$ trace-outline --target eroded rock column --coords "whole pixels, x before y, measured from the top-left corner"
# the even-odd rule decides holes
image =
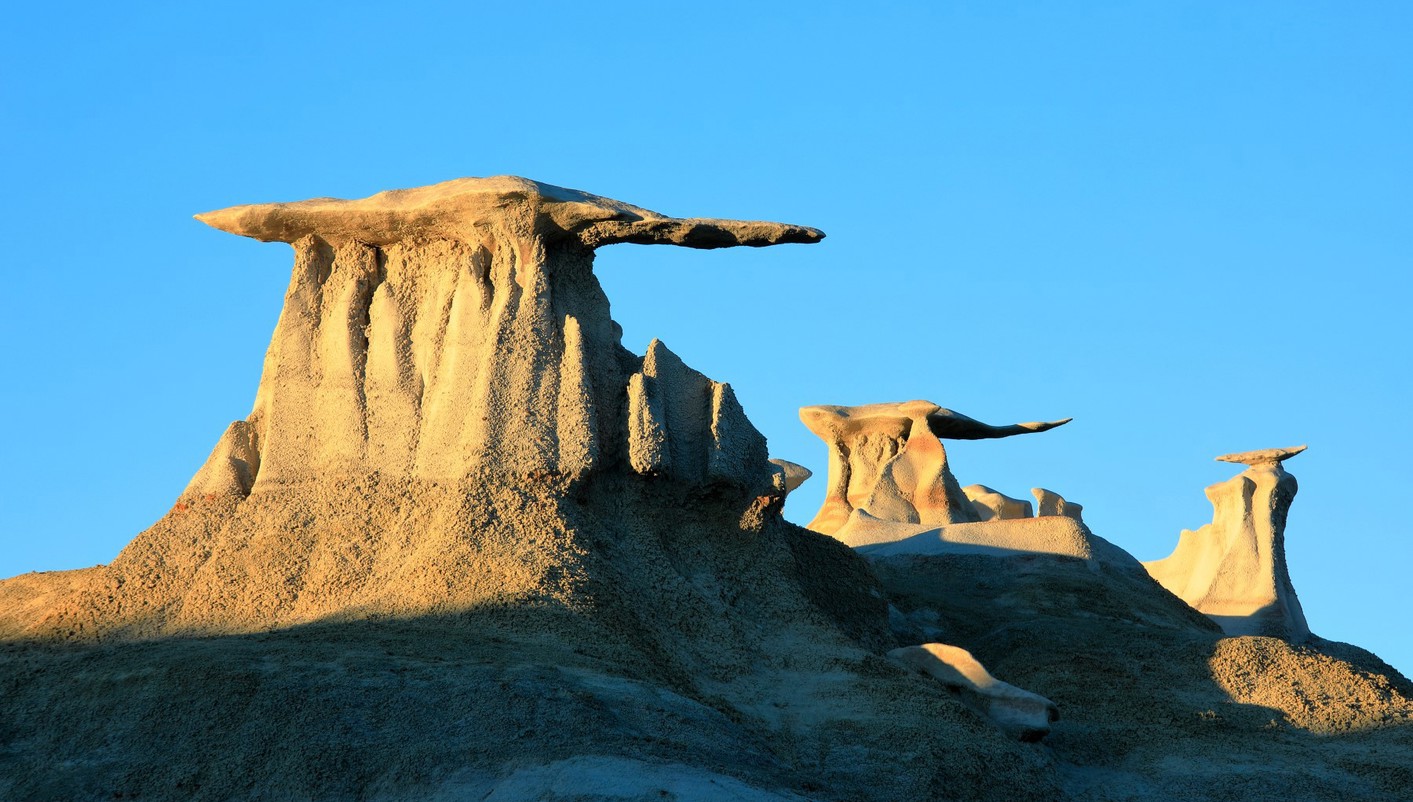
[[[593,269],[594,249],[615,243],[666,244],[703,248],[817,242],[823,233],[805,227],[765,222],[672,218],[609,198],[504,175],[387,192],[359,200],[328,199],[234,207],[197,217],[224,232],[294,245],[295,266],[251,416],[224,436],[188,493],[246,495],[309,481],[330,482],[364,475],[443,482],[496,474],[522,483],[557,477],[573,481],[595,470],[625,470],[690,483],[724,483],[766,493],[774,486],[764,438],[746,418],[729,385],[707,379],[655,340],[642,359],[625,350]]]
[[[1165,559],[1144,563],[1145,568],[1164,587],[1219,624],[1228,635],[1265,635],[1301,642],[1311,634],[1287,570],[1284,533],[1288,512],[1298,487],[1295,477],[1283,469],[1282,462],[1306,450],[1301,446],[1222,455],[1216,460],[1248,465],[1240,475],[1205,488],[1214,509],[1213,521],[1196,531],[1183,530],[1173,553]]]

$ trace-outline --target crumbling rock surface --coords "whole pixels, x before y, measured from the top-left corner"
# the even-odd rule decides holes
[[[1268,635],[1301,643],[1311,634],[1288,573],[1284,534],[1289,509],[1298,489],[1296,478],[1284,470],[1281,463],[1305,450],[1305,446],[1222,455],[1216,460],[1249,465],[1240,475],[1205,488],[1214,509],[1213,521],[1195,532],[1184,530],[1173,553],[1167,558],[1143,564],[1158,582],[1196,609],[1208,615],[1230,635]]]
[[[994,675],[1055,702],[1062,714],[1044,740],[1063,788],[1060,799],[1093,801],[1160,800],[1167,802],[1272,802],[1331,799],[1390,800],[1406,797],[1413,764],[1413,684],[1365,650],[1312,637],[1302,646],[1266,637],[1226,637],[1213,622],[1158,586],[1135,559],[1082,560],[1039,554],[996,556],[944,554],[872,557],[871,564],[899,617],[928,622],[947,642],[968,651]]]

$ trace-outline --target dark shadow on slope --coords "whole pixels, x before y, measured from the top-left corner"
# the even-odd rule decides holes
[[[931,627],[927,635],[971,650],[997,678],[1048,697],[1059,705],[1061,717],[1046,742],[1060,761],[1068,798],[1097,800],[1147,798],[1182,800],[1387,800],[1413,776],[1413,721],[1396,713],[1413,709],[1392,694],[1405,681],[1395,673],[1385,678],[1351,663],[1349,650],[1311,643],[1296,655],[1288,644],[1263,638],[1225,638],[1217,627],[1143,574],[1111,565],[1092,567],[1081,560],[1043,556],[993,557],[958,555],[877,559],[873,567],[900,614],[900,635],[910,635],[908,624]],[[1285,687],[1298,702],[1304,686],[1310,710],[1334,710],[1352,701],[1365,707],[1341,716],[1367,724],[1321,735],[1278,703],[1274,689]],[[1353,700],[1328,698],[1335,688],[1363,672],[1366,693]],[[1234,695],[1233,676],[1266,684],[1263,691]],[[1257,640],[1271,653],[1265,663],[1249,654]]]
[[[760,789],[759,799],[878,800],[897,798],[884,780],[872,794],[841,773],[859,752],[874,772],[907,778],[958,799],[992,799],[999,787],[1009,799],[1053,799],[1055,787],[1034,777],[1042,762],[1028,746],[1008,743],[933,683],[865,653],[851,662],[846,651],[826,666],[765,666],[780,657],[762,654],[761,672],[779,674],[772,686],[738,678],[736,700],[762,694],[761,705],[784,712],[798,701],[778,686],[808,687],[816,674],[853,675],[851,682],[876,682],[885,704],[870,703],[863,718],[849,715],[860,701],[843,694],[827,701],[838,710],[803,709],[799,714],[817,723],[815,732],[768,723],[754,710],[718,696],[675,691],[657,672],[640,676],[615,633],[584,627],[579,614],[550,606],[519,604],[478,608],[451,615],[310,623],[269,632],[78,643],[0,643],[0,798],[34,800],[135,799],[482,799],[517,772],[552,773],[585,761],[615,764],[620,771],[683,773]],[[881,727],[896,762],[890,766],[867,749]],[[1011,766],[1005,777],[990,776],[983,754]]]
[[[90,644],[4,643],[0,652],[0,797],[36,800],[151,798],[227,799],[248,797],[362,799],[445,795],[479,800],[510,766],[546,764],[578,755],[620,756],[655,764],[687,764],[768,789],[808,785],[777,759],[767,741],[731,713],[674,691],[658,675],[635,676],[608,633],[575,641],[561,636],[568,624],[561,611],[490,607],[455,615],[308,624],[267,633]]]

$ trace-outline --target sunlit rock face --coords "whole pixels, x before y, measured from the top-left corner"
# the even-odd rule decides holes
[[[728,518],[731,530],[776,525],[781,496],[763,437],[747,418],[730,387],[694,371],[656,339],[642,358],[626,350],[593,267],[595,248],[614,243],[665,244],[699,248],[817,242],[824,235],[813,229],[776,223],[673,218],[599,196],[513,177],[458,180],[356,200],[325,199],[235,207],[197,217],[223,231],[294,246],[294,267],[250,416],[230,424],[172,509],[106,566],[37,583],[46,597],[35,616],[0,617],[0,631],[79,638],[195,632],[240,632],[345,616],[410,615],[479,608],[515,599],[581,606],[597,573],[594,540],[635,527],[654,532],[647,510],[698,498],[712,499],[701,519]]]
[[[1144,563],[1150,574],[1167,589],[1218,623],[1228,635],[1266,635],[1302,643],[1311,634],[1287,570],[1284,533],[1288,512],[1298,489],[1296,478],[1282,468],[1283,461],[1305,450],[1303,446],[1289,449],[1271,449],[1220,456],[1217,460],[1249,465],[1240,475],[1205,488],[1214,509],[1213,521],[1196,531],[1183,530],[1173,554],[1161,560]]]
[[[692,370],[656,340],[642,359],[625,350],[592,267],[595,247],[623,241],[704,248],[818,241],[823,235],[814,229],[771,223],[670,218],[627,204],[516,177],[456,180],[420,189],[386,192],[358,201],[323,200],[237,207],[198,216],[223,231],[294,245],[295,267],[250,418],[234,425],[191,486],[191,492],[244,494],[309,479],[368,474],[454,482],[488,466],[505,475],[580,477],[598,467],[620,466],[695,482],[710,480],[759,487],[771,484],[763,439],[746,418],[729,387]]]
[[[591,266],[595,247],[618,242],[714,247],[818,241],[817,230],[767,223],[674,219],[591,195],[514,178],[470,179],[363,199],[242,207],[201,216],[226,231],[295,245],[295,269],[250,418],[232,424],[181,500],[106,566],[0,580],[0,689],[0,721],[37,735],[4,758],[0,799],[135,798],[185,801],[197,786],[220,799],[278,789],[296,798],[614,798],[680,792],[683,798],[828,799],[930,799],[940,783],[995,758],[1008,769],[984,788],[1017,800],[1055,799],[1058,789],[1042,758],[966,709],[947,688],[887,663],[887,604],[865,562],[839,543],[784,521],[779,502],[807,471],[769,462],[764,442],[726,385],[699,374],[656,340],[641,358],[624,349]],[[598,784],[603,771],[637,771],[649,764],[651,779]]]
[[[989,439],[1047,431],[1070,420],[992,426],[927,401],[854,406],[813,406],[800,409],[801,420],[829,446],[829,475],[825,501],[808,527],[872,555],[893,554],[977,553],[986,554],[1048,553],[1089,559],[1094,555],[1090,532],[1076,519],[1057,516],[1034,518],[1029,503],[1004,496],[980,484],[961,488],[951,469],[942,439]]]
[[[1083,506],[1067,500],[1056,492],[1043,488],[1032,488],[1032,494],[1035,498],[1039,516],[1060,516],[1073,518],[1078,521],[1082,521]]]
[[[780,459],[770,459],[770,463],[775,467],[775,484],[777,489],[787,494],[795,490],[813,475],[812,471],[796,463]]]
[[[844,526],[857,509],[876,519],[916,524],[937,525],[979,521],[980,516],[952,473],[945,449],[939,439],[989,439],[1048,430],[1069,421],[992,426],[924,400],[847,407],[830,405],[809,406],[799,410],[802,423],[825,442],[829,450],[828,487],[823,505],[808,526],[815,531],[833,535]]]
[[[963,493],[968,497],[980,521],[1034,518],[1031,502],[1010,497],[984,485],[974,484],[963,488]]]

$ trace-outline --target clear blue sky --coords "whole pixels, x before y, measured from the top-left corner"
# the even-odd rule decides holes
[[[1413,5],[1402,3],[1108,3],[726,4],[394,4],[239,3],[23,4],[0,26],[0,223],[11,286],[0,332],[6,347],[0,498],[0,575],[101,564],[166,510],[229,422],[248,414],[291,264],[290,250],[207,230],[191,214],[241,203],[352,196],[471,175],[518,174],[675,214],[773,219],[822,227],[830,237],[818,246],[711,252],[620,246],[601,252],[598,271],[634,351],[658,336],[695,367],[732,385],[775,453],[823,472],[825,449],[796,420],[799,405],[928,399],[995,423],[1074,416],[1074,424],[1045,435],[950,448],[957,477],[1021,496],[1042,485],[1083,504],[1093,529],[1145,560],[1167,555],[1180,532],[1211,518],[1202,488],[1236,473],[1211,458],[1228,451],[1309,443],[1289,467],[1302,483],[1287,530],[1291,573],[1314,631],[1368,647],[1413,673],[1408,591],[1413,564],[1410,279],[1413,140]],[[792,497],[787,516],[808,521],[823,492],[818,478]]]

